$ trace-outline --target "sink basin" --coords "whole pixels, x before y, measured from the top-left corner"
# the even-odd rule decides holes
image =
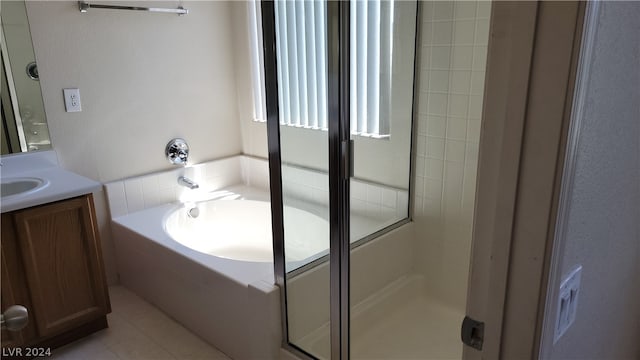
[[[27,177],[24,178],[14,178],[2,179],[2,182],[0,184],[0,193],[2,198],[6,197],[21,194],[32,193],[39,190],[43,188],[47,185],[47,182],[39,178]]]

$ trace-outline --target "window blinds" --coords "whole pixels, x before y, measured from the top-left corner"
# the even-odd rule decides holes
[[[303,128],[327,130],[327,56],[326,1],[288,1],[280,0],[275,2],[277,71],[278,75],[278,94],[281,124]],[[373,0],[351,0],[350,50],[351,132],[355,135],[379,138],[384,138],[390,135],[393,33],[393,1]],[[264,105],[264,72],[262,65],[261,26],[260,22],[259,3],[255,2],[250,7],[251,37],[254,92],[255,120],[265,120]]]

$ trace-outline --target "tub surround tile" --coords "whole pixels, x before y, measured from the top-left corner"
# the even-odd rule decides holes
[[[368,185],[367,188],[367,201],[374,204],[380,204],[382,201],[382,192],[380,187]]]
[[[351,193],[353,198],[356,199],[366,201],[366,187],[364,183],[358,182],[354,182],[351,186]]]
[[[269,188],[269,175],[268,160],[256,158],[255,157],[243,156],[241,160],[242,172],[242,179],[243,183],[251,187],[262,189],[268,192]]]
[[[241,164],[243,156],[235,156],[200,164],[115,181],[105,184],[110,205],[111,217],[116,218],[134,212],[168,203],[180,201],[190,197],[197,198],[200,194],[212,192],[244,181],[242,165]],[[192,190],[178,184],[177,179],[181,176],[185,176],[195,181],[199,185],[199,189]]]
[[[378,221],[386,219],[393,223],[393,219],[399,220],[407,216],[408,202],[407,190],[400,189],[359,179],[351,178],[351,212],[355,215],[368,217],[377,219]],[[324,208],[328,207],[328,177],[326,173],[315,170],[286,165],[282,167],[283,191],[288,204],[293,204],[299,201],[310,202]]]
[[[241,162],[243,157],[234,157],[208,162],[194,167],[195,170],[204,169],[204,176],[205,180],[204,185],[209,187],[209,190],[215,190],[224,187],[242,182],[241,167]]]
[[[144,189],[144,193],[155,193],[159,190],[159,186],[158,177],[156,176],[144,176],[140,178],[140,179],[142,183],[142,188]]]
[[[358,213],[366,213],[368,208],[368,203],[364,200],[356,199],[352,199],[350,204],[351,206],[351,210]]]
[[[124,183],[125,187],[125,192],[127,203],[128,212],[133,212],[141,210],[145,208],[144,203],[144,194],[142,186],[142,180],[139,178],[134,178]]]
[[[387,188],[383,189],[382,190],[382,204],[383,206],[388,208],[395,209],[398,205],[397,200],[398,194],[397,192]]]
[[[408,192],[398,192],[397,195],[397,203],[398,205],[396,209],[396,215],[397,217],[406,216],[406,215],[409,210],[409,196]]]
[[[115,181],[104,185],[108,199],[108,204],[110,213],[113,218],[128,214],[124,184],[122,181]]]
[[[170,171],[162,172],[150,175],[157,177],[158,183],[158,189],[165,189],[177,187],[177,183],[178,173],[175,169]]]
[[[235,156],[195,165],[111,182],[105,185],[110,200],[113,204],[111,214],[113,218],[160,205],[192,198],[196,199],[202,197],[202,194],[213,192],[233,185],[244,184],[261,189],[268,190],[269,184],[268,164],[266,160],[244,156]],[[195,181],[199,185],[199,189],[192,190],[178,184],[177,179],[181,176],[185,176]],[[124,186],[121,192],[120,186]]]

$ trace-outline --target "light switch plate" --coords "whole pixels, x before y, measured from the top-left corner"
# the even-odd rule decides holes
[[[577,266],[562,282],[560,286],[556,314],[556,319],[554,335],[554,344],[556,343],[574,322],[576,317],[577,305],[580,287],[582,266]]]
[[[63,89],[65,105],[66,112],[78,112],[82,111],[80,97],[80,93],[78,88],[66,88],[68,89]]]

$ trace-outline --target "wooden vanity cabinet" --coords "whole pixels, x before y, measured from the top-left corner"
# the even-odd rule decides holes
[[[2,310],[13,304],[25,305],[29,312],[29,325],[19,333],[10,334],[3,330],[2,347],[28,346],[57,347],[98,330],[107,327],[106,314],[111,312],[92,195],[89,194],[71,199],[2,214]]]
[[[1,283],[1,308],[2,312],[12,305],[19,304],[31,309],[28,290],[25,285],[26,281],[22,265],[21,256],[17,248],[15,228],[11,217],[7,214],[2,214],[1,223],[0,259]],[[18,347],[25,343],[24,339],[36,338],[34,326],[28,326],[21,331],[16,332],[3,329],[1,334],[2,344],[3,348],[7,347],[12,348]]]

